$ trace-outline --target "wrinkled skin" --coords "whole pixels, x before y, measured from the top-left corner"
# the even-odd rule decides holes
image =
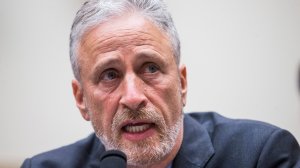
[[[107,149],[118,149],[124,151],[128,157],[129,167],[165,167],[173,160],[181,145],[183,133],[182,113],[182,109],[185,104],[187,88],[186,75],[186,69],[184,65],[178,66],[174,58],[170,42],[166,34],[148,20],[139,15],[134,13],[130,13],[119,17],[115,17],[104,23],[97,26],[84,35],[79,47],[79,61],[81,81],[73,80],[72,84],[74,96],[78,107],[84,119],[92,122],[95,132]]]

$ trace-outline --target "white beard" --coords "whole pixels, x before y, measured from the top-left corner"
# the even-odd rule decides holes
[[[92,116],[92,124],[95,130],[97,136],[104,145],[106,150],[112,150],[110,149],[121,150],[126,154],[128,159],[127,164],[134,167],[146,167],[153,164],[158,162],[165,158],[172,150],[176,144],[176,140],[183,126],[183,113],[180,115],[174,125],[168,127],[165,123],[163,116],[152,110],[147,109],[147,110],[144,109],[138,112],[133,112],[128,111],[120,113],[115,115],[111,129],[112,135],[105,135],[102,129],[96,126],[97,121]],[[120,142],[120,137],[119,135],[121,128],[119,127],[120,121],[124,121],[124,119],[133,118],[140,118],[141,115],[143,119],[145,118],[150,119],[157,124],[158,128],[159,135],[157,136],[151,137],[139,142],[128,142],[124,143]],[[132,113],[135,115],[133,117]]]

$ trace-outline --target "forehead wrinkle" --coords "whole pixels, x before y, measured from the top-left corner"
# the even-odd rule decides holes
[[[153,45],[153,46],[157,45],[159,46],[160,41],[157,41],[157,39],[162,39],[160,38],[155,36],[155,34],[146,32],[144,31],[133,31],[129,29],[127,29],[120,31],[116,32],[108,33],[101,37],[101,35],[95,35],[102,38],[96,38],[90,47],[91,47],[91,51],[97,55],[99,52],[102,53],[113,51],[123,47],[132,46]]]

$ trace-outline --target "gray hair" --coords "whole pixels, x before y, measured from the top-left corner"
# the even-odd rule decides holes
[[[167,8],[163,0],[87,0],[82,6],[77,13],[72,26],[70,37],[70,58],[74,75],[77,80],[80,81],[80,69],[78,61],[78,47],[82,38],[87,31],[104,22],[109,21],[109,18],[113,16],[121,16],[124,12],[128,12],[132,11],[137,12],[148,19],[167,34],[171,43],[174,56],[177,64],[179,65],[180,61],[180,41],[174,24],[172,18],[170,14],[167,10]]]

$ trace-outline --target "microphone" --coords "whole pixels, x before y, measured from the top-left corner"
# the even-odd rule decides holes
[[[127,164],[127,158],[125,154],[121,151],[117,150],[110,150],[103,153],[100,158],[100,168],[126,168]]]

